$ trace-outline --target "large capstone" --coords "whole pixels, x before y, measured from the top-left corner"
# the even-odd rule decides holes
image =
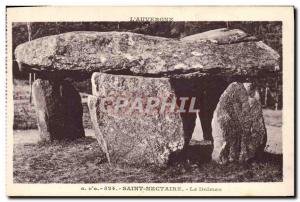
[[[33,99],[37,116],[38,126],[40,133],[41,139],[47,141],[51,140],[74,139],[84,137],[84,131],[82,121],[83,109],[81,103],[81,99],[79,94],[71,84],[67,81],[61,81],[57,82],[46,80],[38,79],[33,82]]]
[[[212,124],[212,133],[214,141],[214,147],[212,155],[212,159],[220,163],[225,163],[234,161],[245,162],[261,154],[264,150],[267,138],[266,130],[263,117],[261,104],[259,99],[259,95],[251,83],[241,83],[235,82],[230,84],[221,96],[214,113]]]
[[[167,163],[170,155],[174,152],[183,149],[184,143],[184,134],[182,120],[179,113],[175,110],[179,108],[176,102],[176,97],[168,78],[150,78],[135,76],[114,75],[101,73],[94,73],[92,77],[93,96],[89,96],[88,101],[92,121],[94,126],[97,139],[100,145],[112,162],[127,162],[131,164],[140,163],[153,163],[159,165],[163,165]]]
[[[254,76],[260,73],[271,72],[278,70],[279,60],[279,54],[261,41],[245,39],[246,34],[239,30],[228,30],[224,31],[212,31],[215,36],[213,40],[197,40],[205,38],[210,34],[204,33],[199,36],[189,36],[182,40],[178,40],[132,33],[128,32],[91,32],[85,31],[64,33],[40,38],[18,45],[15,50],[15,56],[21,70],[36,71],[46,75],[54,74],[56,76],[81,77],[77,75],[89,75],[94,72],[104,72],[145,76],[168,77],[175,77],[182,74],[197,72],[209,76],[219,75],[226,76],[230,75]],[[228,43],[218,43],[219,41]]]

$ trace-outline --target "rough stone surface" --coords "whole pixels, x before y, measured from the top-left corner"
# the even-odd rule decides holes
[[[33,84],[33,99],[37,116],[38,126],[40,133],[41,139],[47,141],[51,140],[72,139],[84,137],[84,131],[82,121],[82,117],[83,113],[80,96],[73,86],[69,82],[65,81],[59,83],[47,80],[37,79]]]
[[[159,165],[163,165],[167,163],[171,153],[183,148],[184,142],[184,133],[182,127],[182,121],[179,113],[171,112],[160,113],[161,105],[147,112],[144,105],[146,100],[150,97],[162,98],[167,96],[171,101],[175,96],[174,91],[172,90],[169,79],[165,78],[149,78],[134,76],[113,75],[101,73],[94,73],[92,77],[93,92],[93,96],[89,96],[88,101],[89,107],[97,138],[103,150],[107,152],[112,162],[145,163],[153,163]],[[101,100],[108,97],[118,97],[129,98],[129,106],[132,106],[136,98],[143,98],[143,110],[128,111],[128,109],[124,108],[117,112],[113,110],[107,111],[112,104],[107,106],[104,111],[100,106]]]
[[[266,142],[267,136],[258,92],[254,89],[250,83],[240,83],[234,82],[228,86],[228,87],[221,96],[218,104],[215,110],[212,122],[212,133],[214,141],[214,149],[212,155],[212,159],[220,163],[225,163],[233,161],[237,161],[244,162],[263,152]]]
[[[67,33],[39,38],[19,45],[15,50],[15,55],[21,69],[26,69],[30,71],[49,72],[55,72],[60,71],[58,75],[62,73],[79,72],[87,73],[98,72],[105,72],[136,75],[147,75],[172,77],[177,75],[195,72],[199,72],[205,75],[256,75],[260,72],[274,72],[279,63],[279,56],[276,52],[261,41],[243,41],[239,43],[225,44],[219,44],[209,40],[203,41],[183,40],[185,41],[125,32],[71,32]]]
[[[185,41],[194,41],[192,42],[199,41],[209,41],[220,44],[227,44],[243,42],[248,41],[256,41],[258,40],[254,37],[250,36],[243,31],[238,29],[234,29],[220,28],[221,29],[217,29],[204,32],[184,37],[180,40]]]

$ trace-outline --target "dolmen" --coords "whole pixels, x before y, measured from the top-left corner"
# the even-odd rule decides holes
[[[109,162],[124,162],[132,164],[148,164],[165,165],[170,162],[170,157],[177,153],[184,152],[189,145],[195,126],[197,114],[200,118],[204,139],[212,143],[212,159],[218,163],[237,162],[245,162],[261,154],[264,150],[267,137],[259,95],[255,85],[255,79],[272,75],[279,70],[279,54],[261,41],[240,30],[231,30],[223,28],[185,37],[179,40],[126,32],[71,32],[39,38],[19,45],[15,50],[15,56],[21,71],[37,73],[39,79],[33,82],[33,95],[41,137],[48,140],[81,138],[85,135],[82,125],[82,109],[79,93],[72,85],[85,80],[91,82],[90,89],[83,89],[84,92],[89,92],[88,105],[97,140]],[[195,153],[189,155],[202,156]]]

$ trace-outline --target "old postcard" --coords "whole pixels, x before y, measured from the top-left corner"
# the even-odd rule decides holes
[[[212,196],[294,196],[294,160],[294,7],[101,7],[65,7],[45,6],[41,7],[7,7],[7,164],[7,196],[170,196]]]

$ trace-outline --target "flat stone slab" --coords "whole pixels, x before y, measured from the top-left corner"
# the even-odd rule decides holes
[[[229,44],[242,42],[251,41],[258,41],[258,39],[254,37],[249,35],[243,31],[238,29],[233,29],[221,28],[219,29],[211,30],[204,32],[188,36],[181,38],[182,41],[188,41],[192,42],[199,41],[197,42],[206,41],[210,41],[219,44]]]
[[[199,41],[189,40],[190,36],[184,40],[178,40],[132,33],[126,32],[93,32],[81,31],[79,32],[72,32],[39,38],[19,45],[15,50],[15,56],[21,70],[47,72],[63,72],[67,73],[76,72],[86,73],[99,72],[107,72],[117,74],[142,75],[140,76],[150,75],[158,77],[170,77],[182,74],[197,72],[206,75],[256,75],[260,72],[273,72],[278,70],[279,60],[279,54],[261,41],[242,41],[238,43],[224,44],[220,44],[216,43],[212,40]]]
[[[170,102],[175,99],[176,104],[175,94],[171,87],[170,82],[168,78],[148,78],[136,76],[114,75],[102,73],[94,73],[92,77],[93,95],[88,97],[88,103],[96,137],[103,151],[107,153],[107,157],[113,162],[125,162],[131,164],[142,164],[153,163],[157,165],[167,165],[170,154],[183,148],[184,144],[184,136],[182,120],[179,113],[172,112],[168,112],[167,107],[161,113],[162,103],[156,101],[166,98]],[[153,98],[159,98],[155,101],[149,101]],[[119,98],[122,102],[117,103]],[[149,104],[154,107],[148,108]],[[123,107],[118,108],[121,104]]]
[[[253,88],[251,83],[241,83],[235,82],[230,84],[221,96],[214,113],[212,124],[212,134],[214,142],[214,147],[212,155],[212,159],[220,163],[225,163],[234,161],[245,162],[263,153],[267,142],[267,134],[262,111],[262,107],[259,98],[259,93]]]

